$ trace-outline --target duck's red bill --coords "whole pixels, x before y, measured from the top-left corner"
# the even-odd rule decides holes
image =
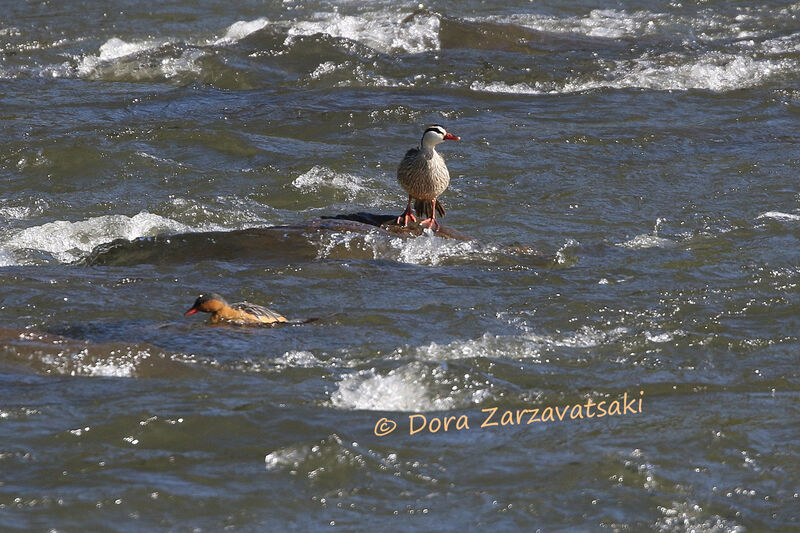
[[[194,314],[198,312],[198,309],[196,308],[192,308],[187,311],[186,311],[184,316],[188,316]]]
[[[453,135],[449,133],[446,133],[446,134],[444,137],[445,140],[456,140],[456,141],[460,140],[460,137]]]

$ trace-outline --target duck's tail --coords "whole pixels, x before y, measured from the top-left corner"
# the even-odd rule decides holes
[[[416,212],[418,217],[423,218],[431,218],[432,210],[431,208],[432,202],[431,200],[421,200],[417,199],[414,203],[414,208]],[[436,211],[438,215],[444,217],[446,213],[446,210],[444,206],[438,199],[436,202]]]

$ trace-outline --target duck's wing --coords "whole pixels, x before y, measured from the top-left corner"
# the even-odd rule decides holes
[[[265,322],[272,321],[279,321],[281,322],[286,321],[286,318],[279,314],[265,307],[244,301],[230,305],[234,310],[241,311],[260,318]]]
[[[401,161],[398,168],[398,178],[402,175],[413,175],[424,171],[427,166],[427,159],[419,148],[412,148],[406,152],[405,156]]]
[[[411,159],[417,156],[417,155],[420,151],[420,148],[410,148],[406,153],[403,159],[404,161],[408,159]]]

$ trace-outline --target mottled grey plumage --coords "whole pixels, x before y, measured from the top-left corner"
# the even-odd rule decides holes
[[[397,174],[398,181],[411,197],[421,200],[434,200],[446,190],[449,185],[450,177],[444,158],[432,146],[428,148],[424,147],[410,149],[400,163]]]
[[[279,321],[284,318],[279,314],[265,307],[245,301],[236,303],[230,305],[231,308],[238,311],[243,311],[247,313],[258,317],[262,317],[277,321]]]

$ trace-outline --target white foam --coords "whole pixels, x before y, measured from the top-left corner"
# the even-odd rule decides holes
[[[723,92],[757,86],[772,78],[792,72],[798,68],[798,62],[786,59],[757,59],[751,56],[714,52],[708,52],[696,58],[683,57],[675,54],[653,57],[643,56],[631,61],[622,61],[613,69],[604,74],[603,78],[575,79],[563,82],[506,83],[498,80],[490,83],[475,81],[469,85],[472,91],[514,94],[566,94],[599,89],[622,89],[637,88],[659,90],[685,90],[698,89]]]
[[[121,215],[107,215],[76,222],[58,221],[28,228],[17,233],[5,242],[0,242],[0,252],[8,253],[15,250],[30,249],[51,253],[59,262],[72,262],[98,245],[122,238],[130,240],[145,236],[154,236],[161,233],[174,233],[191,231],[191,228],[170,219],[146,212],[142,212],[132,217]]]
[[[631,249],[665,248],[675,247],[677,243],[669,239],[663,238],[653,234],[642,234],[636,236],[629,240],[618,244],[618,246]]]
[[[284,353],[282,356],[276,358],[272,361],[276,366],[298,368],[307,368],[324,366],[326,365],[311,352],[307,351],[299,351],[293,350]]]
[[[451,397],[438,397],[430,391],[425,381],[430,378],[417,364],[410,364],[393,370],[384,375],[379,374],[373,369],[347,375],[339,382],[337,390],[331,395],[331,401],[334,406],[343,409],[357,410],[402,411],[420,412],[453,409],[455,402]]]
[[[555,347],[580,348],[591,348],[614,343],[630,334],[630,329],[623,327],[618,327],[608,330],[603,330],[584,325],[580,330],[563,334],[545,335],[530,333],[512,336],[496,336],[487,332],[477,339],[457,340],[447,344],[439,344],[435,343],[410,349],[398,349],[393,358],[402,359],[408,357],[420,360],[443,361],[483,357],[513,359],[539,359],[544,350]],[[530,330],[526,325],[521,329]]]
[[[33,211],[31,207],[27,206],[6,206],[4,207],[0,207],[0,218],[8,220],[10,219],[17,220],[23,220],[29,217]]]
[[[292,181],[291,185],[304,194],[312,194],[317,193],[324,188],[330,188],[342,192],[348,201],[353,201],[360,193],[370,193],[374,191],[375,187],[369,180],[352,174],[336,172],[327,167],[321,166],[314,166],[308,171],[302,174]]]
[[[531,336],[530,339],[536,342],[543,342],[548,345],[557,346],[581,348],[587,348],[605,345],[615,342],[630,332],[626,327],[618,327],[607,331],[598,329],[590,326],[583,326],[582,328],[561,338],[549,336]]]
[[[539,359],[543,351],[554,347],[575,348],[591,348],[612,344],[631,334],[629,328],[621,327],[604,330],[589,326],[584,326],[577,331],[553,334],[540,334],[532,333],[527,325],[523,324],[519,328],[527,332],[522,335],[496,335],[485,333],[477,339],[457,340],[447,344],[438,344],[434,342],[426,346],[421,346],[410,349],[397,349],[394,357],[398,359],[409,357],[425,361],[447,361],[457,359],[470,359],[478,357],[491,357],[509,359]]]
[[[180,57],[176,58],[163,58],[160,65],[160,70],[166,78],[172,78],[182,74],[189,73],[199,74],[202,70],[196,61],[205,56],[205,52],[192,48],[183,51]]]
[[[117,38],[111,38],[100,47],[98,59],[102,61],[106,61],[136,54],[142,51],[152,49],[157,47],[159,44],[153,41],[127,42]]]
[[[491,250],[481,250],[481,245],[468,241],[461,241],[439,237],[427,230],[424,236],[410,239],[395,238],[389,243],[397,252],[396,261],[413,264],[438,265],[447,259],[455,257],[464,257]],[[494,252],[498,249],[490,247]]]
[[[496,336],[485,332],[480,338],[465,340],[458,340],[445,344],[438,344],[434,342],[428,345],[414,348],[406,354],[420,360],[439,361],[445,361],[463,359],[470,359],[482,357],[521,358],[536,356],[521,338]],[[403,356],[403,349],[396,352],[398,358]]]
[[[349,232],[326,232],[317,234],[313,243],[319,248],[318,259],[336,258],[342,250],[348,255],[358,251],[363,251],[366,258],[388,260],[411,264],[435,266],[450,261],[464,261],[477,260],[486,261],[491,254],[501,252],[497,246],[470,241],[461,241],[436,236],[429,230],[425,230],[424,234],[415,238],[387,237],[384,233],[375,232],[364,234]]]
[[[800,32],[799,32],[786,36],[765,40],[761,45],[761,49],[770,54],[780,54],[795,53],[800,51]]]
[[[213,44],[221,44],[235,42],[240,40],[266,27],[271,22],[267,19],[263,17],[249,21],[238,21],[230,25],[226,30],[224,36],[214,41]]]
[[[77,70],[79,76],[89,76],[94,73],[97,67],[105,63],[109,63],[119,59],[137,54],[146,51],[155,49],[163,45],[165,42],[151,41],[126,42],[121,39],[114,37],[105,42],[100,48],[97,56],[92,55],[88,55],[82,58]]]
[[[501,23],[510,23],[536,30],[554,33],[571,33],[593,37],[614,39],[631,38],[636,38],[664,31],[675,29],[675,19],[669,15],[644,11],[629,13],[623,10],[603,9],[593,9],[587,16],[579,17],[552,17],[535,14],[520,14],[507,17],[489,17],[489,20],[494,20]]]
[[[265,466],[268,471],[276,471],[288,467],[297,468],[307,457],[310,450],[305,447],[293,448],[295,447],[289,447],[269,453],[265,457]]]
[[[800,215],[796,214],[786,213],[775,211],[769,211],[758,216],[757,219],[767,218],[776,220],[785,221],[795,221],[800,220]]]
[[[385,12],[370,12],[355,16],[333,13],[316,13],[314,20],[294,22],[288,32],[287,45],[294,37],[318,34],[324,34],[334,37],[343,38],[358,42],[378,51],[388,53],[396,52],[419,53],[440,49],[439,31],[440,21],[436,15],[416,15],[409,17],[404,13],[389,14]]]
[[[718,92],[730,91],[759,85],[767,79],[782,73],[789,72],[796,67],[795,61],[756,59],[752,57],[718,52],[708,52],[695,59],[688,60],[678,57],[664,56],[654,60],[639,57],[631,66],[624,65],[611,74],[611,81],[575,82],[564,87],[570,92],[595,88],[609,87],[614,88],[642,88],[662,90],[676,90],[703,89]],[[668,64],[677,60],[682,64]]]
[[[674,334],[669,332],[655,333],[648,331],[644,332],[645,337],[649,342],[658,343],[663,343],[668,342],[674,339]]]
[[[319,79],[338,70],[339,66],[335,62],[331,61],[326,61],[317,66],[308,76],[312,79]]]
[[[45,365],[47,372],[62,375],[96,377],[118,377],[127,378],[136,377],[139,365],[151,357],[151,353],[146,350],[127,350],[113,351],[101,359],[91,356],[87,348],[76,352],[66,350],[54,355],[44,355],[39,358],[40,362]]]
[[[488,83],[480,81],[475,81],[470,84],[470,89],[477,92],[503,93],[510,94],[534,94],[557,93],[558,91],[552,87],[548,88],[537,82],[532,85],[525,83],[518,83],[510,84],[500,81],[496,81]]]
[[[80,369],[83,375],[95,377],[135,377],[136,367],[133,362],[129,361],[111,362],[98,362],[85,366]],[[76,375],[73,371],[72,375]]]
[[[193,47],[184,49],[179,57],[166,57],[156,62],[143,60],[134,64],[129,64],[122,62],[136,55],[154,51],[170,43],[166,40],[152,40],[127,42],[117,38],[111,38],[100,47],[98,55],[86,55],[80,61],[75,72],[71,71],[67,64],[44,69],[43,74],[61,77],[74,75],[89,78],[110,74],[139,79],[149,79],[161,77],[173,78],[183,73],[189,73],[196,74],[201,72],[201,68],[196,61],[206,55],[204,51]]]

